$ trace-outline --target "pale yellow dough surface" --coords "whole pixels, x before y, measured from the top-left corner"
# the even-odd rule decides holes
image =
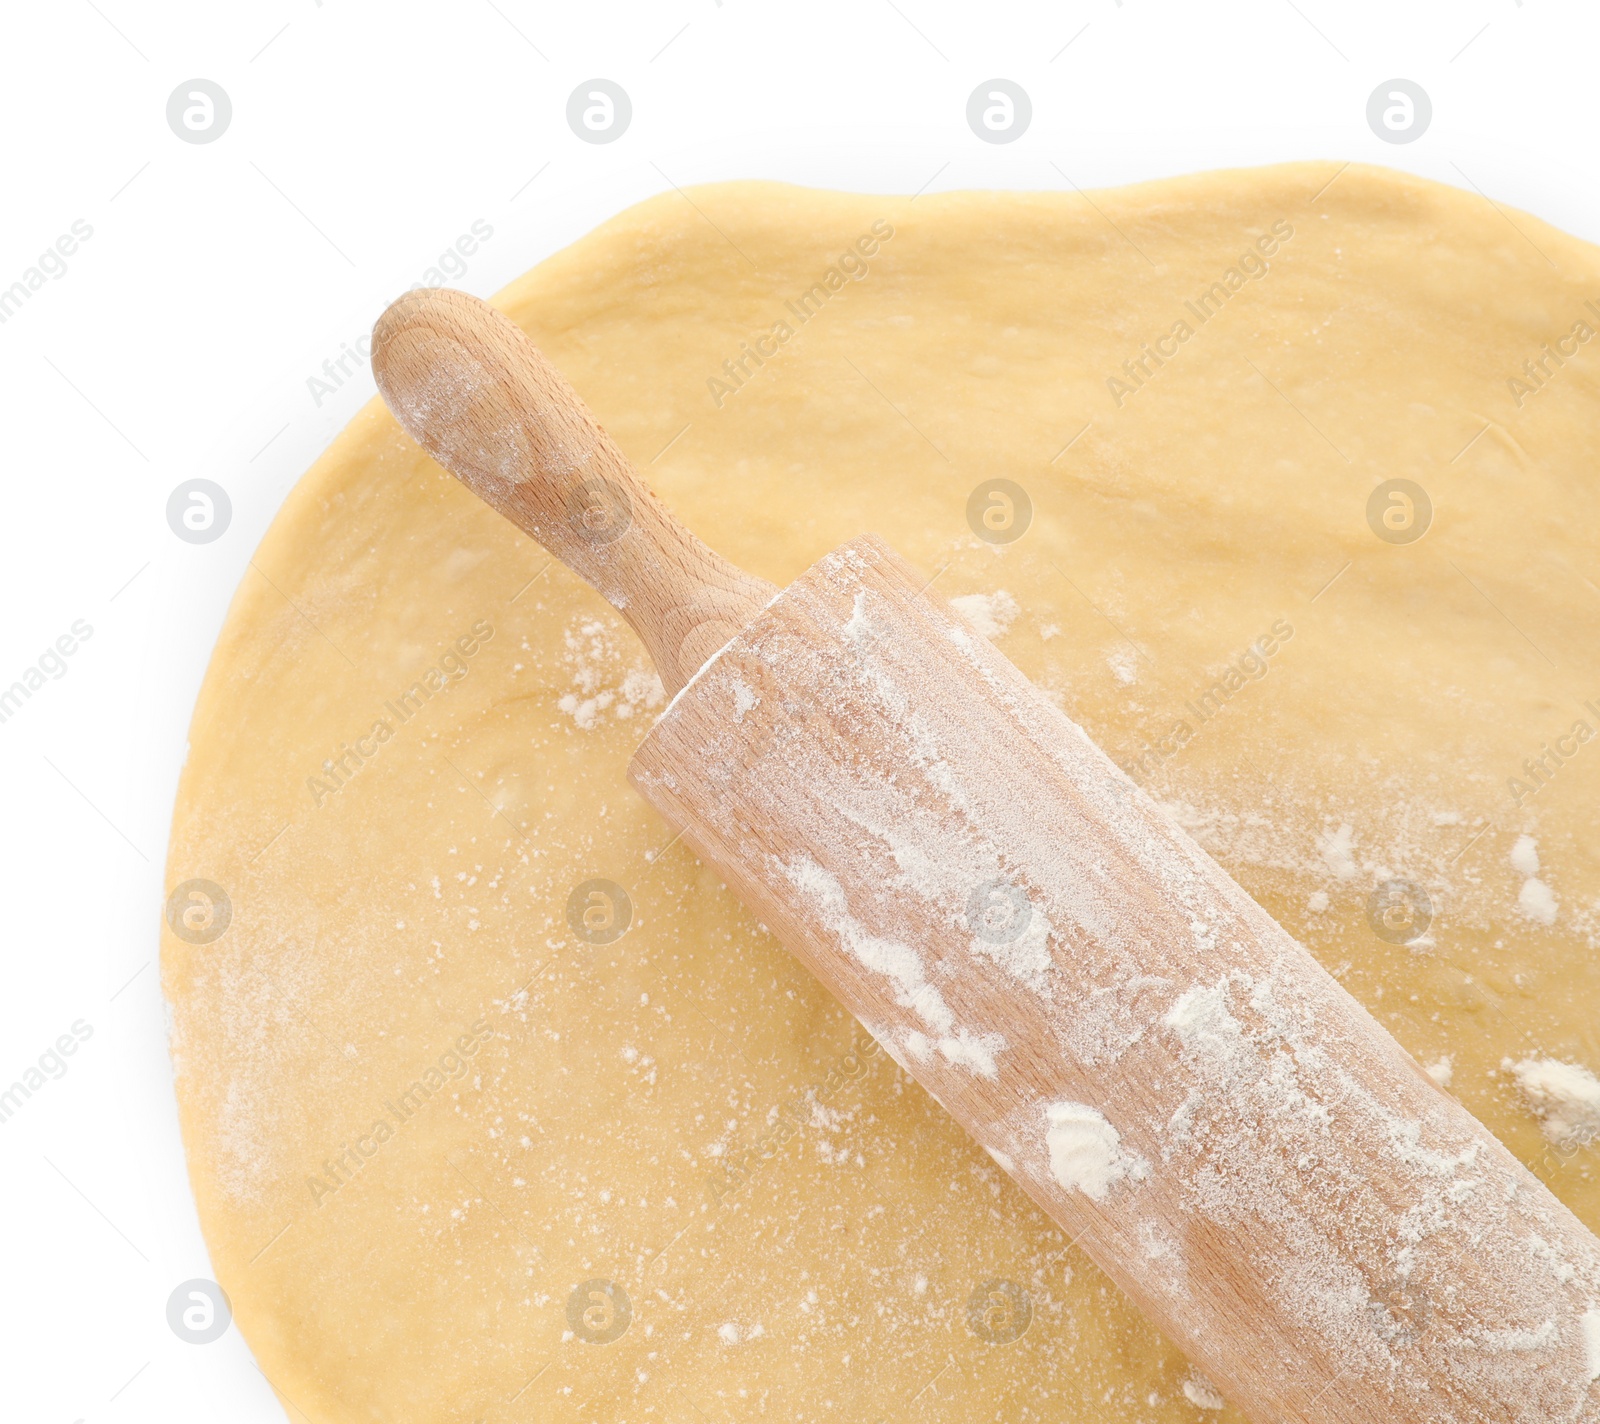
[[[875,530],[988,619],[999,646],[1155,792],[1226,866],[1428,1065],[1593,1227],[1600,1226],[1595,1147],[1556,1152],[1503,1061],[1551,1058],[1600,1070],[1600,742],[1580,743],[1520,805],[1507,782],[1600,702],[1600,341],[1581,343],[1519,407],[1508,382],[1600,304],[1600,251],[1475,195],[1372,169],[1326,163],[1192,177],[1112,192],[869,197],[736,183],[651,199],[542,264],[500,295],[678,514],[718,550],[781,586],[846,538]],[[216,1271],[257,1360],[296,1417],[327,1424],[541,1421],[924,1421],[1074,1424],[1228,1418],[1184,1361],[883,1054],[848,1056],[866,1037],[696,863],[624,782],[624,765],[660,705],[635,639],[600,600],[418,452],[375,401],[299,483],[242,582],[199,701],[175,817],[167,884],[203,877],[225,888],[233,922],[209,945],[164,936],[163,968],[189,1168]],[[1119,405],[1108,384],[1277,223],[1293,234]],[[1367,924],[1368,892],[1396,876],[1425,886],[1436,918],[1421,942],[1387,944]],[[1368,528],[1368,494],[1392,477],[1417,481],[1435,506],[1425,538],[1393,546]],[[972,537],[968,493],[997,476],[1029,491],[1034,524],[1009,546]],[[568,927],[568,895],[591,878],[626,887],[634,923],[612,944],[585,943]],[[601,1345],[569,1329],[568,1297],[589,1280],[614,1281],[631,1302],[626,1333]],[[1293,633],[1205,722],[1186,709],[1280,619]],[[788,307],[880,221],[894,233],[802,324]],[[718,406],[709,382],[780,321],[795,333]],[[311,779],[382,720],[390,733],[319,792]],[[432,668],[461,673],[401,722],[397,699]],[[1020,1339],[1002,1340],[1022,1292],[1031,1315]],[[998,1280],[976,1323],[967,1303]]]

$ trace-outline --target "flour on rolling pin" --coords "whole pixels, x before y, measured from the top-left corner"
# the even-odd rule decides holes
[[[1356,1420],[1380,1397],[1407,1420],[1600,1420],[1600,1244],[1085,736],[877,540],[861,539],[822,559],[689,681],[641,747],[630,771],[637,786],[971,1133],[1217,1379],[1252,1378],[1285,1419]],[[1224,1340],[1212,1322],[1243,1303],[1246,1326]]]

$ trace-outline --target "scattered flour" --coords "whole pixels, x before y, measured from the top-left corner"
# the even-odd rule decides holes
[[[1553,892],[1545,882],[1535,877],[1525,881],[1518,895],[1518,907],[1529,917],[1546,926],[1554,924],[1557,917],[1557,902]]]
[[[916,1030],[909,1031],[905,1036],[904,1045],[907,1052],[917,1063],[927,1063],[938,1053],[953,1065],[964,1067],[991,1081],[999,1077],[994,1055],[1008,1046],[1003,1035],[997,1033],[973,1035],[963,1027],[953,1036],[935,1040]]]
[[[1234,1056],[1242,1041],[1242,1028],[1227,1006],[1227,983],[1225,979],[1214,985],[1204,985],[1188,990],[1177,999],[1161,1022],[1175,1033],[1186,1050],[1198,1053],[1208,1059],[1226,1061]]]
[[[856,594],[852,606],[852,616],[842,626],[841,632],[848,641],[859,649],[872,636],[875,631],[866,610],[866,592],[862,591]]]
[[[1590,1383],[1600,1379],[1600,1307],[1591,1307],[1580,1319],[1585,1344],[1587,1373]]]
[[[1014,922],[1021,921],[1009,939],[995,938],[985,934],[974,935],[969,942],[969,951],[992,960],[1013,979],[1041,995],[1047,995],[1053,960],[1050,945],[1052,925],[1043,912],[1028,905],[1024,896],[1022,912],[1017,912],[1013,900],[1011,911]]]
[[[641,709],[652,710],[665,702],[665,691],[658,675],[639,658],[625,667],[611,627],[596,618],[581,618],[570,624],[564,635],[567,660],[573,670],[573,688],[556,701],[559,710],[573,719],[581,731],[593,731],[607,712],[617,719],[628,719]]]
[[[1496,1351],[1521,1353],[1547,1348],[1558,1341],[1558,1333],[1554,1320],[1547,1320],[1535,1329],[1514,1329],[1483,1332],[1479,1340],[1485,1347]]]
[[[1120,684],[1131,685],[1137,681],[1137,658],[1131,650],[1119,648],[1106,655],[1106,663]]]
[[[1005,1037],[998,1033],[972,1034],[962,1027],[953,1038],[949,1037],[939,1040],[937,1047],[944,1058],[954,1066],[964,1067],[991,1081],[998,1079],[998,1070],[994,1055],[1008,1047]]]
[[[734,703],[733,715],[735,723],[742,723],[746,714],[759,704],[760,698],[748,685],[738,678],[733,678],[729,680],[733,691]]]
[[[1317,851],[1327,869],[1340,880],[1351,880],[1359,873],[1353,855],[1353,827],[1348,823],[1343,823],[1336,830],[1321,832],[1317,838]]]
[[[955,597],[950,600],[952,606],[980,636],[991,640],[1003,636],[1020,613],[1020,609],[1014,597],[1001,588],[992,594],[971,594]]]
[[[1425,1070],[1432,1079],[1442,1088],[1449,1088],[1453,1080],[1453,1057],[1446,1054],[1434,1063],[1426,1066]]]
[[[916,1012],[934,1033],[934,1037],[912,1030],[905,1038],[905,1050],[920,1063],[928,1061],[936,1049],[947,1061],[992,1080],[999,1076],[994,1054],[1006,1049],[1006,1039],[998,1033],[972,1033],[967,1027],[957,1028],[953,1014],[938,988],[927,980],[921,955],[911,946],[871,934],[849,911],[846,895],[838,879],[803,852],[782,868],[787,878],[810,902],[818,919],[860,964],[892,982],[897,1003]]]
[[[1541,869],[1536,840],[1531,836],[1524,834],[1517,839],[1510,853],[1512,867],[1526,877],[1518,896],[1518,907],[1530,918],[1543,925],[1553,925],[1557,917],[1557,901],[1551,888],[1538,877]]]
[[[1536,840],[1525,833],[1518,838],[1509,854],[1512,867],[1525,876],[1532,877],[1539,875],[1540,865]]]
[[[1182,1391],[1186,1399],[1197,1407],[1206,1410],[1219,1411],[1225,1408],[1225,1401],[1218,1390],[1205,1376],[1195,1373],[1182,1384]]]
[[[1582,1146],[1600,1136],[1600,1080],[1586,1067],[1550,1058],[1538,1059],[1529,1058],[1514,1063],[1507,1059],[1501,1066],[1510,1071],[1529,1106],[1540,1118],[1544,1134],[1555,1145],[1565,1148]]]
[[[725,1345],[731,1346],[761,1338],[765,1333],[763,1325],[759,1323],[746,1327],[741,1327],[738,1323],[730,1321],[719,1326],[717,1332],[719,1340]]]
[[[1330,897],[1328,892],[1320,890],[1312,893],[1307,902],[1307,909],[1309,913],[1320,914],[1326,912],[1330,904]]]
[[[1115,1186],[1127,1179],[1141,1181],[1149,1175],[1149,1164],[1140,1156],[1122,1147],[1119,1133],[1098,1110],[1085,1104],[1061,1101],[1046,1107],[1048,1151],[1054,1180],[1067,1189],[1081,1191],[1095,1201],[1103,1200]]]
[[[822,925],[841,940],[845,949],[863,966],[889,979],[894,986],[896,1003],[916,1011],[929,1026],[942,1036],[954,1033],[954,1017],[939,990],[927,981],[921,956],[909,945],[872,935],[850,914],[847,897],[838,879],[803,852],[782,869],[795,888],[809,900]]]

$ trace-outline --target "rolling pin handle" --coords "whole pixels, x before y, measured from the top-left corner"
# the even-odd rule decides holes
[[[668,694],[679,691],[706,659],[744,628],[777,591],[715,553],[679,523],[653,493],[564,378],[514,322],[477,297],[449,289],[420,289],[401,296],[382,313],[373,330],[372,366],[381,395],[404,429],[428,454],[600,592],[633,627],[649,650]]]

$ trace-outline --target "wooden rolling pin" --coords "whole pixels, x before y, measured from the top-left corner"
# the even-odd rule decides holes
[[[732,567],[672,519],[568,385],[518,328],[481,301],[452,290],[403,296],[376,323],[372,361],[381,393],[403,426],[435,459],[604,594],[640,635],[673,699],[630,764],[632,783],[892,1054],[1250,1419],[1261,1424],[1483,1424],[1600,1420],[1600,1242],[1093,743],[879,539],[867,535],[827,555],[783,592]]]

